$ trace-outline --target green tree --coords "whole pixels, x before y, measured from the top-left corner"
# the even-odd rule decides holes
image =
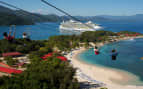
[[[12,58],[11,56],[7,56],[9,57],[5,57],[4,60],[6,60],[7,64],[11,66],[15,64],[16,62],[17,64],[17,60]]]

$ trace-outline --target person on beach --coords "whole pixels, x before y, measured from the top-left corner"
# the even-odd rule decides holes
[[[13,42],[13,41],[15,37],[15,30],[12,37],[11,34],[12,31],[10,29],[9,34],[6,33],[8,32],[5,32],[3,33],[4,39],[8,40],[9,42]]]
[[[97,56],[99,53],[98,47],[96,46],[95,45],[94,51]]]
[[[111,53],[112,59],[112,60],[116,60],[116,58],[118,55],[117,51],[114,49],[113,49]]]

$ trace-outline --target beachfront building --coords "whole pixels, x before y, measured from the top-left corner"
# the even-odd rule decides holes
[[[18,52],[9,52],[7,53],[2,53],[2,57],[6,57],[10,56],[15,57],[22,56],[22,53]]]

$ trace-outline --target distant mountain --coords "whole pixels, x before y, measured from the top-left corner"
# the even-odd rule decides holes
[[[38,14],[36,13],[26,12],[19,10],[13,10],[9,8],[2,6],[0,6],[0,25],[7,25],[14,24],[18,25],[33,24],[37,22],[56,22],[60,21],[58,22],[65,20],[67,20],[72,19],[67,16],[58,16],[54,14],[46,15]],[[90,21],[88,20],[93,21],[119,21],[134,22],[143,22],[143,14],[136,14],[138,15],[128,16],[112,16],[108,15],[92,16],[73,16],[84,22],[86,21]]]
[[[0,12],[3,13],[1,12],[6,13],[13,13],[13,10],[10,9],[6,7],[2,6],[0,6]]]
[[[21,25],[34,24],[36,22],[53,22],[60,21],[60,17],[56,15],[53,14],[49,15],[43,15],[29,12],[25,12],[20,10],[13,10],[9,8],[2,6],[0,6],[0,17],[1,15],[0,21],[0,25],[10,25],[12,24]]]
[[[75,16],[78,18],[83,21],[90,21],[88,20],[93,21],[108,21],[109,19],[99,16]]]
[[[32,23],[37,22],[55,22],[60,21],[67,20],[71,19],[67,16],[58,16],[54,14],[46,15],[38,14],[36,13],[26,12],[19,10],[13,10],[3,6],[0,6],[0,12],[2,13],[6,13],[10,14],[15,15],[26,20],[29,20],[29,22],[34,22]],[[81,20],[82,21],[90,21],[88,20],[93,21],[106,21],[110,20],[100,16],[73,16]]]
[[[28,19],[30,19],[35,22],[48,22],[46,21],[51,22],[56,22],[60,20],[60,17],[56,15],[52,14],[48,15],[44,15],[35,13],[26,12],[26,13],[22,11],[18,10],[14,12],[17,14],[15,15]]]
[[[109,21],[111,20],[100,16],[73,16],[75,17],[81,21],[83,22],[88,21]],[[61,16],[61,19],[64,20],[70,20],[71,18],[67,16]]]
[[[0,12],[0,25],[27,25],[34,24],[31,20],[25,19],[15,15],[15,14],[6,13],[4,12]]]
[[[34,24],[31,20],[25,19],[15,14],[15,11],[5,7],[1,6],[0,7],[0,25],[25,25]]]
[[[138,22],[142,22],[143,20],[143,14],[135,14],[137,15],[127,16],[117,16],[103,15],[99,15],[102,17],[113,20],[114,21],[124,21],[135,22],[133,21]]]

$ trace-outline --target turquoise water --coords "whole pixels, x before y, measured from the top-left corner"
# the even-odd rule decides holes
[[[138,80],[139,81],[143,81],[143,69],[142,71],[143,65],[143,60],[141,60],[141,57],[143,57],[143,38],[137,38],[139,39],[131,40],[122,41],[110,44],[105,45],[102,47],[100,49],[101,54],[99,55],[95,55],[93,49],[90,49],[84,52],[79,55],[80,59],[81,60],[94,65],[95,64],[99,66],[107,67],[112,68],[120,69],[131,73],[134,74],[139,77],[140,80]],[[119,54],[116,61],[112,61],[111,58],[110,53],[111,49],[114,49],[112,48],[116,48],[117,51],[118,49]],[[136,82],[138,81],[137,80],[132,80],[127,83],[137,85],[143,85],[143,82]]]

